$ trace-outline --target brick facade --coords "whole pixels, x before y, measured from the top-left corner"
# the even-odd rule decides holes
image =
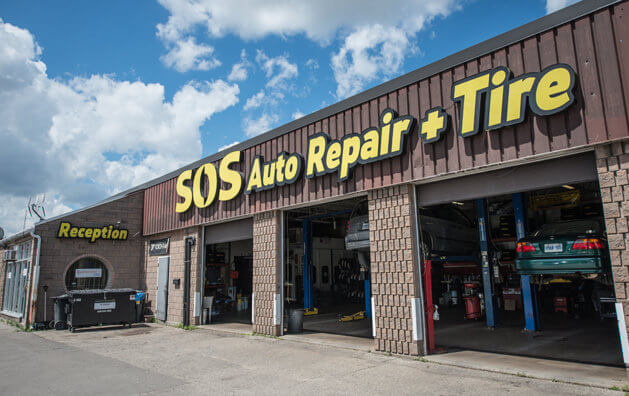
[[[168,298],[166,322],[170,324],[183,323],[183,309],[185,242],[186,237],[195,237],[195,243],[191,249],[190,280],[190,324],[195,325],[200,323],[200,316],[194,316],[195,300],[195,293],[200,293],[201,289],[203,242],[201,238],[202,227],[194,227],[186,229],[147,237],[144,244],[144,256],[146,279],[144,286],[148,292],[147,301],[147,306],[154,314],[156,307],[157,286],[158,274],[158,256],[148,256],[148,249],[150,240],[157,239],[170,238],[170,244],[168,253],[170,257],[168,287]],[[180,279],[179,286],[174,286],[173,280]],[[200,294],[197,304],[201,304]]]
[[[143,201],[143,192],[137,192],[125,197],[82,211],[76,212],[55,220],[36,225],[34,232],[42,237],[40,264],[40,274],[36,312],[36,321],[44,321],[44,286],[48,287],[47,298],[66,293],[65,276],[68,267],[81,257],[95,257],[104,262],[109,270],[108,288],[141,288],[144,276],[142,272],[142,248],[144,244],[142,233]],[[112,224],[129,231],[127,240],[97,240],[92,243],[86,239],[63,239],[57,238],[60,221],[66,221],[78,226],[89,227],[101,227]],[[46,319],[51,320],[53,316],[53,306],[49,300],[46,305],[47,310]]]
[[[617,301],[622,303],[625,316],[625,323],[629,323],[629,251],[627,247],[629,243],[629,230],[628,226],[629,208],[629,182],[628,178],[629,162],[629,141],[598,147],[596,151],[597,167],[609,246],[615,290]]]
[[[281,325],[277,321],[274,312],[276,295],[281,294],[281,215],[279,211],[272,211],[255,215],[254,219],[253,234],[253,285],[254,301],[253,305],[254,315],[253,332],[276,336],[281,335]]]
[[[372,295],[374,299],[374,312],[376,320],[375,350],[408,355],[417,355],[423,352],[421,343],[413,340],[412,299],[420,296],[418,273],[418,260],[415,228],[414,201],[415,196],[412,185],[403,185],[370,191],[368,204],[370,228],[371,253],[371,273]]]

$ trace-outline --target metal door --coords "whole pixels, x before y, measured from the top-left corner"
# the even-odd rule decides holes
[[[168,296],[169,265],[170,256],[158,257],[158,277],[156,307],[156,313],[157,319],[162,321],[166,321],[167,314]]]

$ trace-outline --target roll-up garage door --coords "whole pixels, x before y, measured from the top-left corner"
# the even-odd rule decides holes
[[[583,154],[524,165],[473,175],[450,179],[442,181],[418,186],[418,205],[423,206],[488,197],[551,187],[566,184],[593,181],[597,180],[597,174],[594,153],[589,152]]]
[[[212,244],[249,239],[253,239],[253,218],[248,218],[246,219],[233,221],[210,226],[207,226],[205,232],[205,244]]]

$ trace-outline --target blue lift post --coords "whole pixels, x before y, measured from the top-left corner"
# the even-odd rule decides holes
[[[488,241],[488,234],[487,229],[488,229],[485,200],[483,199],[477,199],[476,204],[480,243],[481,265],[485,305],[487,327],[494,328],[496,324],[496,313],[494,309],[494,297],[492,285],[491,267],[489,262]]]
[[[521,275],[521,286],[524,310],[525,314],[525,331],[535,331],[539,330],[539,321],[536,296],[531,287],[529,275]],[[515,193],[513,196],[513,204],[515,220],[517,241],[523,238],[526,236],[526,216],[524,202],[522,193]]]
[[[303,248],[303,263],[304,273],[303,277],[304,295],[304,308],[307,310],[314,308],[313,283],[311,276],[312,272],[313,239],[312,224],[312,219],[318,219],[352,213],[351,209],[318,215],[314,215],[303,219],[302,224]],[[365,282],[365,303],[369,308],[370,313],[370,297],[368,303],[367,299],[367,293],[370,296],[370,284],[367,279]]]

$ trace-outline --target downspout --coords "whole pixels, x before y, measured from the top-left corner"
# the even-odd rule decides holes
[[[186,327],[190,325],[190,280],[191,258],[191,249],[195,242],[195,237],[186,237],[185,242],[184,270],[184,278],[183,313],[183,326]]]
[[[33,323],[33,319],[35,318],[37,304],[40,269],[41,240],[40,236],[35,234],[31,230],[30,234],[33,238],[37,240],[37,249],[35,258],[35,262],[34,266],[31,266],[32,286],[30,292],[31,296],[30,297],[31,303],[26,305],[27,312],[25,314],[25,325]]]

